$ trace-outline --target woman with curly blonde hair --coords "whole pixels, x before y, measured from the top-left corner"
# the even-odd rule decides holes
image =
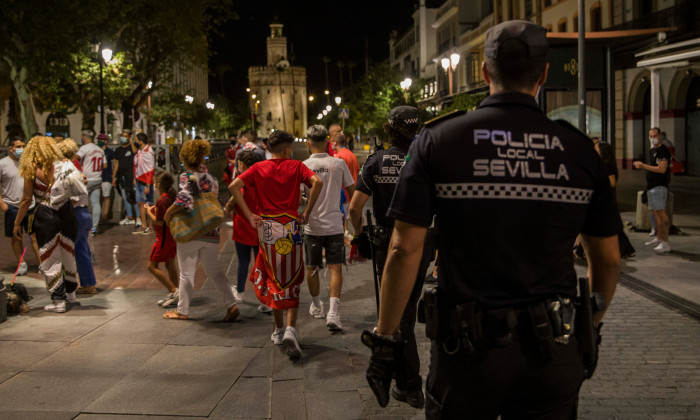
[[[165,319],[188,319],[190,299],[194,288],[194,279],[197,260],[198,257],[208,277],[214,284],[223,297],[227,311],[223,321],[234,321],[239,314],[232,288],[225,274],[221,269],[217,260],[218,255],[219,233],[217,228],[188,242],[177,242],[177,249],[178,264],[180,269],[179,288],[179,300],[177,309],[164,314]],[[165,213],[164,220],[167,224],[174,215],[182,211],[189,212],[193,210],[195,197],[200,193],[213,192],[218,195],[219,188],[217,179],[208,173],[205,164],[205,160],[211,149],[211,145],[204,139],[185,141],[180,152],[180,159],[184,165],[185,171],[179,175],[179,191],[174,202]]]
[[[74,247],[77,228],[71,198],[87,193],[81,174],[72,163],[64,159],[54,140],[50,137],[36,136],[27,144],[20,160],[19,172],[24,179],[24,188],[23,195],[18,211],[18,220],[22,220],[29,208],[33,196],[36,201],[36,208],[29,232],[36,235],[40,253],[40,271],[44,274],[47,288],[51,295],[52,303],[43,307],[46,311],[62,313],[66,311],[66,300],[70,297],[74,299],[77,286]],[[14,231],[15,238],[21,236],[21,226],[15,222]]]
[[[71,197],[77,224],[77,228],[75,244],[75,258],[81,287],[77,289],[76,293],[83,294],[92,294],[97,293],[96,284],[96,279],[93,268],[91,252],[89,246],[89,236],[92,226],[92,217],[88,207],[89,202],[89,198],[88,194],[79,194],[81,195]],[[79,149],[75,141],[69,138],[57,144],[57,148],[61,151],[65,159],[72,161]],[[71,304],[74,299],[73,295],[69,292],[67,301]]]

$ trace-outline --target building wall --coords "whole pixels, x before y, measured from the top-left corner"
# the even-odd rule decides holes
[[[261,137],[268,137],[272,130],[284,130],[293,134],[297,137],[303,137],[307,126],[308,117],[306,103],[307,92],[306,87],[306,72],[304,67],[290,67],[279,73],[276,67],[270,66],[249,67],[249,83],[251,91],[261,102],[258,106],[256,125],[256,130]],[[254,101],[251,101],[251,109],[255,109]]]

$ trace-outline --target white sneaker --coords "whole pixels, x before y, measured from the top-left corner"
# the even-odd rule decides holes
[[[258,306],[257,310],[262,313],[270,313],[273,311],[272,308],[262,304]]]
[[[286,347],[286,352],[289,358],[300,358],[302,355],[301,347],[300,346],[297,333],[296,328],[289,326],[287,326],[283,338],[283,343]]]
[[[275,329],[271,336],[271,341],[272,341],[274,345],[282,345],[283,343],[283,338],[285,334],[285,329],[281,328],[279,329]]]
[[[45,305],[44,310],[50,312],[61,313],[65,313],[66,311],[66,301],[64,300],[54,299],[52,304]]]
[[[134,219],[125,218],[119,222],[119,225],[133,225],[136,223]]]
[[[656,233],[656,229],[651,229],[650,234],[649,232],[649,236],[654,237],[652,236],[656,236],[657,232]]]
[[[653,250],[660,253],[666,253],[671,251],[671,248],[668,242],[660,242]]]
[[[319,319],[324,318],[325,314],[324,313],[324,307],[323,302],[321,302],[320,307],[315,305],[312,301],[309,310],[310,315],[311,315],[315,318]]]
[[[656,246],[660,244],[661,242],[658,238],[654,238],[653,240],[646,242],[645,241],[645,245],[650,246]]]
[[[336,312],[330,312],[327,314],[326,321],[326,326],[332,331],[338,331],[342,330],[342,325],[339,318],[339,314]]]
[[[66,292],[67,299],[66,297],[66,302],[69,303],[74,304],[72,303],[77,303],[77,300],[76,293],[74,290],[73,292],[67,293]]]
[[[27,274],[28,270],[28,266],[26,262],[22,262],[19,266],[18,275],[23,276]]]
[[[165,308],[174,304],[176,305],[179,301],[179,290],[177,287],[176,290],[170,294],[168,296],[161,304],[161,306]]]
[[[236,304],[239,304],[243,302],[244,294],[244,292],[238,292],[236,287],[235,286],[231,286],[232,291],[234,296],[234,300]]]

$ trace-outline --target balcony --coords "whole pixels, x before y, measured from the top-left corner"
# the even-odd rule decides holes
[[[673,34],[677,35],[668,34],[676,38],[687,38],[697,34],[700,29],[700,10],[696,0],[690,0],[676,5],[609,28],[610,31],[621,30],[641,29],[671,27],[676,27],[677,31]]]

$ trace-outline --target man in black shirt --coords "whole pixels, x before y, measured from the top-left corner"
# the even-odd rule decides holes
[[[603,294],[608,304],[613,296],[619,270],[617,232],[621,224],[607,174],[589,139],[572,127],[550,121],[535,101],[548,71],[546,29],[526,21],[508,21],[491,28],[486,35],[482,72],[491,92],[475,112],[456,114],[427,125],[409,149],[388,214],[396,219],[383,276],[379,322],[375,334],[363,333],[363,341],[375,344],[367,375],[376,396],[378,377],[389,378],[394,365],[387,351],[397,332],[400,316],[412,290],[428,226],[435,215],[440,266],[435,312],[440,316],[427,318],[426,331],[432,332],[430,369],[426,383],[426,418],[575,418],[579,389],[585,374],[576,336],[570,333],[577,282],[571,248],[579,232],[588,256],[593,291]],[[599,324],[604,313],[597,313],[594,324]]]
[[[124,129],[120,137],[120,147],[116,148],[114,155],[114,166],[112,180],[112,185],[115,186],[119,185],[124,205],[126,209],[126,218],[120,221],[120,225],[136,225],[137,229],[141,224],[139,206],[135,204],[133,174],[133,165],[134,153],[132,145],[132,138],[130,129]],[[134,203],[128,202],[130,198]]]
[[[662,143],[660,129],[657,127],[652,127],[649,132],[649,138],[651,145],[649,165],[639,161],[634,162],[635,169],[642,169],[646,171],[648,207],[654,216],[656,224],[656,230],[657,234],[655,239],[645,244],[654,246],[654,251],[661,253],[666,253],[672,251],[668,241],[670,222],[666,210],[670,172],[670,167],[671,155],[667,147]]]

